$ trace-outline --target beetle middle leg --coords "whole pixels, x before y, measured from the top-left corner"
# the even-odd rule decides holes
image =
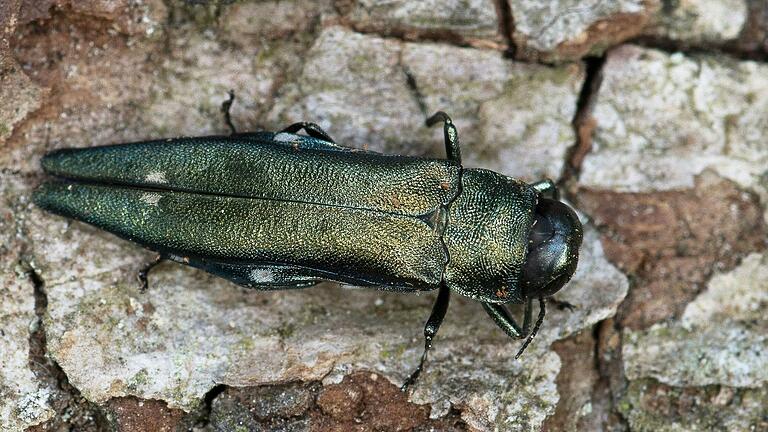
[[[432,347],[432,342],[437,333],[446,313],[450,300],[450,291],[444,283],[440,287],[439,292],[431,313],[427,321],[424,329],[425,345],[424,350],[417,368],[405,381],[401,388],[404,393],[408,388],[416,382],[423,370],[426,359],[429,351]]]
[[[286,127],[279,132],[295,133],[303,129],[310,137],[321,139],[328,142],[335,143],[335,142],[320,126],[315,123],[311,122],[297,122]]]
[[[439,122],[442,121],[444,126],[444,135],[446,151],[448,159],[461,164],[461,160],[460,147],[457,130],[450,117],[444,111],[438,111],[426,120],[426,125],[430,127]]]
[[[530,330],[530,326],[532,315],[532,300],[528,299],[525,306],[523,325],[521,328],[510,314],[508,310],[504,305],[489,303],[482,303],[483,308],[499,327],[508,335],[513,338],[518,339],[525,338]]]
[[[137,277],[140,283],[140,292],[145,293],[148,288],[148,274],[153,268],[159,264],[164,260],[161,255],[158,254],[152,261],[148,263],[138,272]]]

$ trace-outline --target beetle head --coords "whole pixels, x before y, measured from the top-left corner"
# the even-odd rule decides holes
[[[563,287],[570,279],[575,271],[578,259],[578,253],[582,240],[583,233],[581,224],[575,213],[571,208],[559,201],[540,197],[536,206],[534,223],[529,234],[527,255],[522,277],[523,295],[527,298],[538,298],[551,296]]]

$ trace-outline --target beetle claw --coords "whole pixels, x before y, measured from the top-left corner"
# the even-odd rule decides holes
[[[149,271],[161,262],[162,262],[163,258],[158,254],[155,258],[141,269],[138,271],[137,278],[140,284],[139,290],[143,295],[148,289],[148,275]]]
[[[147,276],[146,272],[142,271],[140,271],[137,276],[137,280],[138,279],[140,284],[139,291],[142,294],[146,293],[148,289],[148,283]]]

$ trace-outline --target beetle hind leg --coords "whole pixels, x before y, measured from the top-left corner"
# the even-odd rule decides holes
[[[158,254],[155,258],[140,269],[137,275],[140,285],[140,292],[145,293],[148,289],[148,275],[150,271],[164,260],[161,255]]]
[[[309,136],[315,138],[330,142],[335,144],[335,142],[320,126],[315,123],[311,122],[297,122],[286,127],[279,132],[291,133],[295,133],[303,129]]]
[[[450,117],[444,111],[438,111],[426,120],[426,125],[430,127],[442,121],[443,123],[444,135],[447,158],[450,160],[461,164],[461,160],[460,147],[457,130]]]
[[[426,323],[424,330],[425,346],[418,366],[405,381],[401,387],[401,391],[405,392],[411,386],[415,384],[424,368],[428,353],[432,347],[432,342],[437,333],[446,313],[450,299],[450,291],[445,284],[441,284],[439,292],[431,313]]]

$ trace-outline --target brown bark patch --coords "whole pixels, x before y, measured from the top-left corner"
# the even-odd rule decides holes
[[[580,207],[594,217],[594,221],[603,234],[602,239],[607,258],[630,276],[631,288],[617,315],[621,327],[642,329],[662,320],[680,315],[687,304],[701,291],[713,273],[726,271],[736,266],[744,255],[766,248],[766,232],[758,198],[753,194],[742,191],[732,182],[705,174],[698,179],[692,190],[648,193],[625,193],[584,189],[579,192]]]
[[[648,22],[650,15],[642,14],[619,13],[605,19],[596,21],[586,29],[580,38],[563,42],[556,49],[555,56],[566,58],[579,58],[590,53],[601,52],[608,48],[640,34]]]
[[[596,341],[590,328],[571,337],[555,342],[552,347],[560,357],[562,365],[556,381],[558,392],[561,396],[554,415],[548,418],[543,425],[543,431],[584,430],[591,430],[584,422],[586,413],[585,406],[590,403],[593,391],[599,377],[595,365],[595,347]]]
[[[137,34],[144,30],[137,12],[137,3],[129,0],[22,0],[19,12],[19,23],[24,24],[35,21],[42,21],[51,19],[60,11],[82,16],[87,20],[101,19],[111,22],[111,28],[126,34]]]
[[[341,383],[325,386],[317,397],[318,410],[313,414],[311,430],[315,432],[338,431],[401,431],[420,430],[465,431],[468,427],[453,413],[443,418],[435,420],[429,418],[430,409],[429,405],[419,405],[409,402],[406,394],[386,379],[375,374],[360,372],[346,376]]]
[[[134,397],[113,398],[107,403],[105,409],[112,423],[116,425],[119,432],[134,432],[147,431],[168,432],[176,430],[185,413],[181,410],[168,408],[165,402],[154,400],[139,399]]]
[[[517,33],[513,34],[513,42],[518,48],[515,56],[520,60],[535,62],[558,62],[579,59],[588,55],[597,55],[612,47],[641,34],[649,20],[649,15],[645,13],[638,14],[632,13],[617,13],[594,22],[585,30],[572,39],[561,42],[551,51],[540,51],[528,46],[528,35]]]

